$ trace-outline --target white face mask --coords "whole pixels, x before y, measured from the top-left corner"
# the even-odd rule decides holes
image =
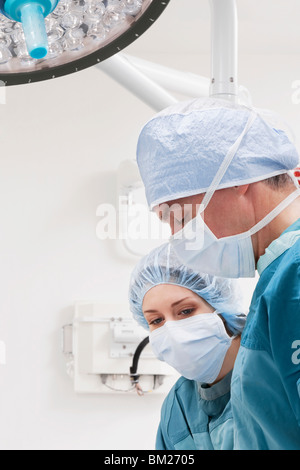
[[[248,231],[240,234],[217,239],[205,223],[200,213],[184,227],[183,230],[177,233],[172,237],[170,242],[179,259],[186,265],[195,270],[202,271],[215,276],[231,278],[243,278],[255,276],[255,260],[251,236],[260,230],[271,222],[271,221],[300,195],[300,191],[296,190],[283,201],[261,221]]]
[[[170,242],[180,260],[189,267],[196,270],[204,271],[209,274],[222,277],[235,278],[255,277],[255,260],[251,236],[256,233],[267,225],[300,195],[299,185],[295,181],[295,185],[298,189],[283,201],[263,219],[248,231],[243,233],[218,239],[211,231],[202,218],[201,213],[205,210],[218,187],[232,160],[238,149],[243,138],[251,127],[256,118],[256,113],[252,112],[250,116],[243,132],[230,149],[213,180],[212,184],[205,195],[198,213],[196,217],[189,222],[183,229],[170,238]]]
[[[212,313],[200,314],[182,320],[172,321],[166,321],[164,325],[151,332],[149,337],[152,349],[157,358],[167,363],[188,379],[210,384],[214,382],[217,378],[223,365],[224,359],[233,339],[227,333],[223,322],[216,312]]]

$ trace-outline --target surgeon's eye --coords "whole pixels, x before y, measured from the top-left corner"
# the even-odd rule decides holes
[[[175,223],[180,226],[183,227],[184,225],[185,219],[183,219],[179,220],[175,219]]]
[[[174,218],[174,222],[181,227],[183,227],[189,223],[191,221],[192,217],[191,213],[188,212],[184,214],[184,217]]]
[[[189,308],[191,309],[186,309],[181,311],[180,314],[180,315],[187,316],[193,313],[195,309],[193,308]]]
[[[163,321],[163,318],[157,318],[149,322],[150,327],[151,325],[156,326],[160,325]]]

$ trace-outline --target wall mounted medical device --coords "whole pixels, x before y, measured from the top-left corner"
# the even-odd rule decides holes
[[[67,374],[73,379],[74,391],[78,393],[120,393],[137,392],[140,396],[149,393],[162,393],[167,392],[178,376],[175,370],[164,363],[156,359],[150,347],[147,332],[135,322],[127,311],[128,307],[123,304],[90,303],[80,302],[75,305],[74,319],[62,328],[62,348],[66,361]]]

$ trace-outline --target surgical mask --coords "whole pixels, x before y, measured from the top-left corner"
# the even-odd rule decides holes
[[[251,236],[260,230],[271,222],[271,221],[300,195],[299,189],[288,197],[263,219],[248,231],[240,234],[218,239],[211,231],[205,223],[200,213],[179,233],[174,235],[170,241],[179,259],[190,268],[194,270],[202,271],[215,276],[231,278],[240,278],[255,277],[255,260]]]
[[[179,258],[185,264],[192,269],[205,271],[206,273],[221,277],[238,278],[255,277],[255,259],[251,237],[267,225],[296,199],[300,194],[299,186],[295,183],[297,190],[289,196],[256,225],[246,232],[239,234],[218,239],[211,231],[204,221],[201,215],[207,207],[214,193],[217,189],[222,179],[237,151],[243,138],[251,127],[256,118],[256,113],[252,112],[250,116],[243,132],[230,149],[216,175],[202,202],[201,207],[196,217],[189,222],[183,229],[170,238],[170,242]]]
[[[152,349],[157,358],[167,363],[183,376],[188,379],[210,384],[216,380],[222,367],[227,352],[231,344],[233,338],[228,335],[222,320],[216,312],[199,314],[182,320],[172,321],[166,321],[164,325],[151,332],[149,337]]]

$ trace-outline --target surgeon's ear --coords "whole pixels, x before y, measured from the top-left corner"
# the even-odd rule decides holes
[[[238,196],[244,196],[247,192],[249,188],[249,184],[245,184],[247,185],[235,186],[234,188],[237,193]]]

